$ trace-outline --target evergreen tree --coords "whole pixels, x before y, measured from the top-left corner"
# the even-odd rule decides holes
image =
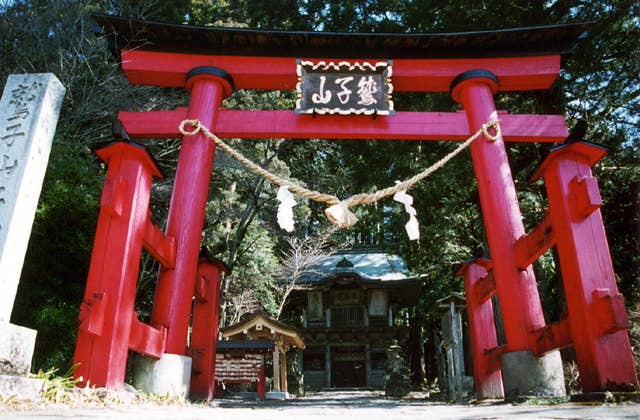
[[[176,2],[131,0],[18,0],[0,4],[0,81],[15,72],[53,72],[67,89],[14,311],[13,322],[39,330],[35,367],[70,366],[77,327],[77,313],[85,285],[105,169],[90,153],[91,148],[110,139],[110,124],[119,110],[171,109],[188,103],[185,90],[133,86],[127,82],[103,41],[92,34],[89,12],[96,11],[166,22],[270,29],[412,33],[474,31],[593,20],[588,39],[579,43],[563,65],[563,73],[550,91],[497,94],[496,106],[512,113],[565,113],[571,127],[581,118],[588,123],[586,139],[611,146],[610,154],[595,169],[605,202],[603,212],[618,280],[630,306],[637,308],[640,297],[640,171],[638,165],[640,42],[637,3],[629,0],[486,1],[443,2],[430,0],[350,1],[289,0],[265,1],[181,0]],[[333,247],[373,242],[405,257],[414,271],[431,275],[422,303],[427,322],[434,301],[453,291],[462,291],[462,283],[452,277],[460,263],[484,248],[484,236],[473,172],[468,154],[463,154],[410,191],[421,223],[421,241],[409,242],[404,234],[405,210],[391,200],[356,209],[360,221],[354,228],[334,234]],[[218,150],[211,186],[202,246],[233,268],[233,275],[226,280],[223,298],[227,323],[259,302],[274,313],[278,308],[271,281],[290,237],[275,226],[275,187],[242,168]],[[456,146],[447,142],[396,141],[392,142],[265,139],[232,142],[242,153],[276,173],[342,198],[361,192],[371,192],[412,176]],[[546,145],[511,144],[508,151],[527,228],[533,227],[542,217],[546,207],[543,184],[528,184],[528,175],[544,154]],[[164,227],[180,140],[146,142],[168,177],[154,184],[151,205],[155,223]],[[293,92],[236,92],[223,105],[238,109],[293,109]],[[398,110],[452,111],[459,108],[447,94],[402,93],[394,97]],[[548,253],[535,266],[546,307],[557,316],[560,291],[553,255]],[[298,199],[296,237],[320,235],[328,226],[322,205]],[[147,255],[141,263],[137,308],[143,314],[150,310],[158,267]]]

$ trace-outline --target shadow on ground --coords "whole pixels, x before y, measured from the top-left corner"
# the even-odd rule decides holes
[[[359,408],[357,407],[378,408],[392,408],[409,405],[414,406],[425,405],[423,406],[442,405],[447,405],[440,401],[428,399],[429,394],[422,392],[412,392],[407,398],[386,398],[383,391],[358,391],[332,390],[328,391],[309,393],[303,397],[284,401],[278,400],[273,400],[257,401],[254,395],[241,396],[216,399],[217,406],[224,408],[246,408],[251,407],[256,408],[279,407],[316,407],[321,406],[331,408],[340,407]]]

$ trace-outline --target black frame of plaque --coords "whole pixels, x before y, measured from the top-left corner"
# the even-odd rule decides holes
[[[315,63],[311,61],[296,59],[298,82],[296,86],[297,96],[295,114],[338,114],[391,115],[395,113],[392,97],[393,87],[391,80],[393,60],[374,62],[357,62],[353,63],[342,61],[337,63],[322,61]]]

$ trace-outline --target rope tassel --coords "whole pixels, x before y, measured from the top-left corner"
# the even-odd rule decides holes
[[[346,228],[352,226],[357,223],[358,219],[349,209],[348,202],[342,201],[337,204],[335,204],[325,209],[325,214],[330,221],[336,225],[341,228]]]

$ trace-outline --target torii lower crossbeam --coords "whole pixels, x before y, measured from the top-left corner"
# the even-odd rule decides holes
[[[375,120],[372,116],[356,115],[345,116],[337,115],[324,115],[315,117],[311,115],[297,115],[290,111],[245,111],[222,109],[215,127],[211,127],[211,131],[221,138],[280,138],[297,139],[320,138],[328,139],[435,140],[463,141],[472,135],[466,116],[464,112],[398,112],[392,116],[378,116]],[[568,134],[564,117],[559,115],[517,115],[498,111],[504,140],[512,142],[563,142]],[[177,127],[187,117],[186,108],[177,108],[170,111],[120,112],[118,118],[131,138],[175,138],[182,137]]]

